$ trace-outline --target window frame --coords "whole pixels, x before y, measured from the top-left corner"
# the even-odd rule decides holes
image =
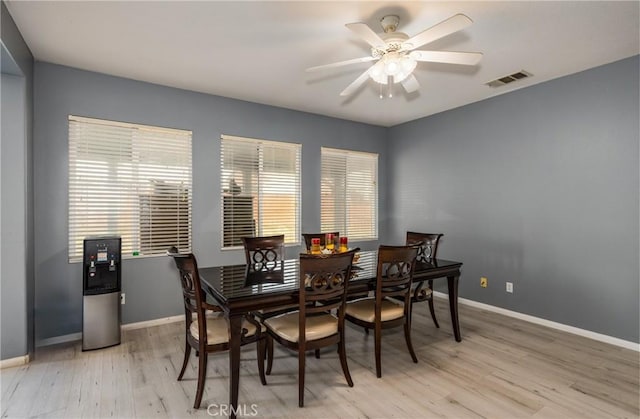
[[[230,238],[226,236],[225,219],[225,211],[227,204],[224,198],[229,198],[232,187],[229,182],[232,178],[235,182],[235,174],[231,177],[225,174],[225,170],[241,170],[241,167],[236,168],[236,163],[230,168],[225,168],[225,148],[229,147],[229,152],[235,152],[233,144],[242,144],[246,146],[255,146],[257,150],[257,181],[250,180],[251,187],[258,190],[251,191],[249,196],[245,195],[238,198],[252,198],[251,211],[258,216],[253,219],[253,234],[257,236],[282,234],[282,232],[260,233],[264,228],[264,216],[269,211],[265,207],[265,188],[264,182],[270,177],[265,175],[265,149],[270,152],[274,150],[283,149],[295,153],[294,159],[288,162],[295,167],[295,176],[291,181],[293,188],[294,222],[292,226],[293,233],[289,235],[285,233],[285,246],[299,246],[301,242],[302,175],[302,145],[298,143],[235,136],[223,134],[220,138],[220,203],[221,213],[220,224],[221,228],[220,241],[220,251],[232,251],[242,249],[242,245],[236,241],[238,237],[232,234]],[[235,238],[236,244],[224,245],[228,240],[233,243]],[[244,185],[239,185],[241,191]]]
[[[68,115],[67,217],[68,263],[82,262],[83,239],[92,236],[115,235],[122,237],[121,258],[126,259],[164,256],[169,245],[178,245],[181,251],[190,252],[193,244],[192,226],[193,220],[193,188],[192,131],[79,116]]]
[[[322,231],[339,231],[341,236],[345,236],[354,241],[374,241],[379,239],[379,190],[378,175],[379,153],[366,152],[328,147],[321,147],[321,209],[320,213]],[[358,234],[349,228],[349,218],[355,198],[349,195],[350,184],[349,179],[357,171],[350,171],[349,166],[354,164],[357,159],[362,161],[371,160],[367,163],[372,164],[372,172],[371,187],[369,192],[373,194],[372,205],[368,210],[372,213],[373,220],[368,234]],[[334,201],[340,199],[345,201],[343,207],[344,213],[335,215],[340,208],[334,205],[332,215],[324,213],[326,202],[323,203],[325,186],[325,182],[330,183],[325,176],[325,172],[332,169],[341,170],[344,177],[340,179],[343,183],[344,193],[341,197],[333,197]],[[338,167],[335,162],[329,163],[324,159],[331,156],[335,159],[344,158],[344,163],[343,167]],[[367,186],[357,181],[353,181],[351,187],[363,187]],[[333,217],[333,222],[329,221]]]

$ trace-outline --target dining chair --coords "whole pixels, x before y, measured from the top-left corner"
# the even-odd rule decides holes
[[[284,235],[275,235],[273,236],[241,237],[243,244],[248,273],[254,274],[260,272],[264,274],[274,271],[283,269],[285,254]],[[297,304],[292,304],[286,306],[273,309],[265,309],[257,311],[253,313],[263,324],[266,319],[275,316],[299,309]],[[274,351],[272,338],[267,335],[266,344],[267,373],[271,372],[273,361]]]
[[[222,309],[218,306],[207,303],[205,294],[201,287],[201,283],[196,258],[192,253],[186,254],[181,254],[176,247],[171,247],[166,254],[172,257],[178,270],[182,288],[185,313],[185,353],[182,367],[177,379],[181,381],[188,364],[191,348],[195,349],[198,360],[198,380],[194,408],[200,408],[206,376],[208,354],[229,350],[229,329],[228,320],[221,314]],[[242,334],[241,345],[257,342],[257,355],[259,375],[262,384],[266,386],[264,363],[266,347],[266,335],[261,324],[255,319],[250,316],[245,316],[242,327],[247,332]]]
[[[334,244],[336,249],[338,248],[339,240],[339,232],[335,232],[319,233],[302,233],[303,239],[304,237],[307,253],[310,252],[312,240],[314,238],[320,238],[320,245],[323,249],[326,244],[326,234],[333,234],[334,240]]]
[[[275,269],[282,265],[285,255],[284,235],[277,235],[273,236],[251,237],[241,237],[243,244],[245,255],[246,264],[251,266],[255,271]]]
[[[406,236],[406,245],[418,245],[417,263],[428,263],[437,258],[438,245],[443,234],[439,233],[423,233],[407,231]],[[425,288],[422,281],[412,288],[412,303],[427,301],[429,306],[430,313],[435,326],[439,329],[439,325],[435,313],[433,297],[433,280],[428,280]]]
[[[304,407],[304,392],[306,351],[317,351],[321,348],[337,344],[342,369],[348,385],[352,388],[353,382],[348,368],[345,345],[344,315],[346,296],[354,254],[360,249],[355,249],[348,252],[326,255],[300,254],[300,275],[298,311],[285,314],[267,319],[264,323],[270,336],[285,347],[298,352],[298,391],[299,407]],[[336,309],[336,315],[331,311]]]
[[[411,286],[418,249],[414,246],[392,246],[380,245],[378,251],[375,293],[373,297],[368,297],[349,302],[346,306],[344,319],[367,329],[374,329],[376,372],[377,377],[381,378],[381,335],[382,329],[404,326],[405,340],[412,359],[414,363],[418,362],[411,341]]]

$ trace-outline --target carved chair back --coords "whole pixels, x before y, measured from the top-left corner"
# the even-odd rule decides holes
[[[415,266],[418,249],[414,245],[404,246],[392,246],[380,245],[378,251],[376,291],[376,307],[381,307],[383,299],[387,297],[394,297],[404,302],[405,306],[405,312],[407,315],[411,304],[411,296],[410,292]]]
[[[253,237],[241,237],[244,247],[246,263],[254,271],[266,271],[280,269],[282,268],[282,262],[285,256],[284,235],[279,235],[275,236]]]
[[[419,244],[417,259],[419,262],[423,262],[437,258],[438,245],[443,234],[437,233],[421,233],[408,231],[406,234],[406,245],[415,245]]]
[[[199,330],[204,331],[206,330],[205,310],[204,305],[206,301],[206,297],[202,289],[198,269],[196,258],[192,253],[186,254],[179,253],[177,247],[171,247],[167,254],[172,257],[178,270],[183,294],[183,299],[185,311],[185,318],[187,329],[193,320],[193,314],[197,313],[198,324]],[[206,340],[206,333],[204,333],[205,338]]]

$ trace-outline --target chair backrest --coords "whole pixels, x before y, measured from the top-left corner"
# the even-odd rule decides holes
[[[443,234],[437,233],[423,233],[406,231],[406,244],[411,245],[420,244],[418,251],[417,260],[421,262],[437,258],[438,245]]]
[[[418,250],[416,246],[412,245],[404,246],[392,246],[380,245],[378,251],[377,269],[376,290],[376,305],[379,310],[383,298],[393,296],[404,301],[406,314],[410,308],[410,293]]]
[[[195,255],[191,253],[187,254],[181,254],[175,246],[168,250],[167,254],[173,258],[179,272],[179,276],[182,288],[185,311],[185,318],[188,328],[193,320],[193,313],[197,314],[199,330],[206,330],[205,313],[203,302],[207,299],[202,289]],[[204,336],[206,341],[206,332],[199,335]]]
[[[244,247],[246,264],[251,266],[251,270],[258,271],[280,269],[285,256],[284,235],[279,235],[275,236],[255,237],[241,237]]]
[[[339,242],[339,232],[335,232],[319,233],[303,233],[302,235],[305,241],[307,252],[310,252],[311,244],[313,238],[320,238],[320,247],[325,247],[326,243],[326,234],[332,234],[334,238],[334,243],[337,250]]]
[[[300,254],[300,290],[299,294],[300,316],[300,337],[304,336],[304,322],[306,315],[321,312],[326,312],[337,307],[343,313],[349,281],[351,277],[351,269],[355,253],[359,251],[359,247],[342,253],[314,255],[308,254]],[[314,304],[322,301],[321,305]]]

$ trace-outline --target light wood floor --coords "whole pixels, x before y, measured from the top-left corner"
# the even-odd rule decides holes
[[[452,336],[446,301],[436,300],[441,329],[435,329],[425,303],[414,306],[413,342],[420,362],[414,365],[406,349],[401,328],[383,334],[382,379],[375,378],[373,335],[365,336],[360,329],[350,327],[347,333],[348,362],[355,386],[351,389],[346,385],[335,350],[323,351],[321,359],[308,356],[305,408],[297,408],[297,361],[295,355],[277,346],[273,372],[265,388],[260,384],[257,371],[255,347],[251,344],[242,351],[240,401],[247,416],[301,418],[432,418],[639,418],[639,353],[466,306],[460,306],[462,342],[457,344]],[[29,365],[1,370],[2,417],[84,418],[89,417],[203,417],[220,416],[217,406],[228,403],[228,358],[226,353],[211,356],[202,410],[191,408],[196,387],[197,363],[193,356],[183,382],[176,381],[183,355],[182,323],[165,325],[123,332],[123,344],[116,347],[83,353],[79,342],[40,348]]]

